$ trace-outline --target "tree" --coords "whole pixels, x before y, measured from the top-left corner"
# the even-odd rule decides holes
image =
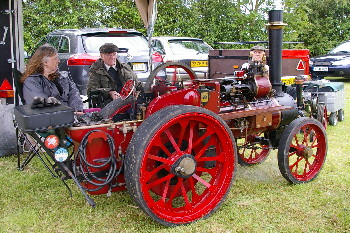
[[[267,13],[273,2],[272,0],[158,0],[158,13],[153,36],[187,36],[200,38],[211,44],[222,41],[240,41],[267,40],[267,30],[265,25],[267,21]],[[24,26],[24,34],[25,50],[31,50],[38,43],[41,37],[54,30],[64,28],[111,27],[132,28],[147,34],[139,14],[135,2],[131,0],[87,0],[83,1],[69,0],[23,0]],[[321,3],[315,0],[284,0],[284,22],[288,24],[284,29],[284,41],[301,41],[305,44],[295,44],[293,48],[309,48],[312,55],[322,54],[336,45],[350,38],[350,5],[347,0],[325,0]]]
[[[142,23],[134,2],[126,0],[101,0],[103,1],[95,0],[76,1],[74,0],[25,0],[23,4],[24,30],[24,36],[25,50],[31,51],[43,36],[54,30],[69,28],[120,27],[129,28],[142,27]]]
[[[304,41],[306,48],[310,49],[312,56],[323,54],[340,43],[350,38],[350,24],[349,20],[350,14],[350,6],[347,0],[324,0],[321,5],[320,2],[315,0],[290,0],[286,1],[289,12],[289,18],[288,22],[290,23],[289,30],[291,33],[293,30],[293,36],[300,41]]]

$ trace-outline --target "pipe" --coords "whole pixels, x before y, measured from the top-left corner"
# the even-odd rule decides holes
[[[282,70],[282,49],[283,33],[282,28],[287,25],[283,23],[283,10],[270,10],[268,14],[269,16],[269,22],[267,25],[269,32],[269,65],[270,67],[269,72],[269,76],[272,87],[276,92],[276,96],[283,96],[282,87],[283,84],[281,80]]]
[[[296,91],[297,97],[296,95],[297,102],[297,106],[299,109],[303,107],[303,100],[302,89],[304,81],[302,76],[297,76],[295,80],[296,87]]]

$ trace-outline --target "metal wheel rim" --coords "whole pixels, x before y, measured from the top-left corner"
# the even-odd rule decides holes
[[[234,157],[229,155],[234,153],[234,147],[230,141],[230,137],[223,126],[217,120],[210,116],[199,113],[192,113],[175,117],[157,131],[147,148],[141,164],[140,179],[142,194],[148,206],[156,216],[166,221],[181,224],[191,222],[201,218],[212,211],[222,200],[230,187],[234,169]],[[186,179],[177,177],[177,182],[174,187],[170,187],[171,179],[176,176],[169,171],[167,175],[160,179],[152,180],[152,176],[162,169],[167,170],[175,161],[175,157],[181,157],[181,153],[191,154],[191,151],[196,151],[195,157],[197,164],[196,169],[193,175]],[[164,141],[169,141],[175,146],[177,140],[178,143],[184,139],[187,139],[189,147],[184,150],[177,148],[177,152],[171,154],[167,151],[169,157],[166,159],[158,157],[152,154],[152,150],[160,147],[164,150]],[[203,157],[204,150],[195,149],[210,134],[209,144],[214,144],[219,152],[217,156],[212,158]],[[199,136],[194,133],[195,128],[204,127],[208,129],[209,133]],[[152,190],[152,186],[162,186],[163,191],[162,195],[157,194]],[[206,161],[215,161],[215,168],[206,168],[204,165]],[[181,127],[181,132],[172,129],[176,125]],[[154,168],[154,160],[163,164]],[[147,182],[151,180],[152,184]],[[172,191],[168,194],[168,190]]]
[[[307,181],[313,179],[321,169],[326,155],[326,141],[322,131],[317,125],[313,124],[304,124],[297,133],[295,133],[290,143],[290,148],[288,154],[288,161],[289,169],[291,173],[297,180],[302,181]],[[307,150],[310,150],[310,152],[307,156],[302,154]]]

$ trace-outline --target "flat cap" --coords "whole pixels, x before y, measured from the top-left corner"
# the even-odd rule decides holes
[[[256,45],[252,47],[251,50],[260,50],[265,51],[265,47],[258,45]]]
[[[111,53],[118,52],[119,50],[119,49],[115,44],[111,43],[106,43],[102,45],[99,49],[100,53]]]

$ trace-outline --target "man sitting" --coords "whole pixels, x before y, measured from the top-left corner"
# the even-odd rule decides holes
[[[141,82],[139,82],[136,75],[128,64],[124,63],[120,63],[118,59],[118,47],[112,43],[105,43],[99,48],[100,54],[100,58],[90,67],[89,78],[87,89],[88,93],[91,97],[92,91],[98,92],[102,95],[103,99],[103,103],[98,107],[102,107],[113,100],[120,98],[120,93],[125,83],[129,80],[134,80],[136,85],[136,90],[141,90],[142,87]]]

